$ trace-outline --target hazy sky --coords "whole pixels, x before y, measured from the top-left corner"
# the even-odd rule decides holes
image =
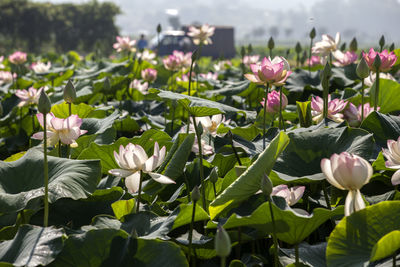
[[[288,41],[307,40],[307,36],[312,27],[316,27],[319,40],[321,34],[326,33],[333,35],[338,31],[342,33],[344,41],[349,42],[355,35],[360,42],[375,44],[381,35],[384,34],[388,42],[400,42],[400,0],[139,0],[114,0],[113,2],[121,7],[122,14],[118,16],[116,22],[122,34],[137,35],[143,31],[153,35],[157,24],[161,23],[165,30],[168,26],[168,16],[164,10],[169,9],[178,9],[180,23],[186,25],[195,22],[231,26],[235,26],[235,40],[240,41],[258,41],[262,42],[273,34],[278,41]],[[68,2],[81,3],[89,0],[34,0],[40,2],[64,3]]]

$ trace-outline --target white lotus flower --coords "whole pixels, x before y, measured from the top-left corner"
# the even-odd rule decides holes
[[[148,82],[141,83],[141,81],[136,79],[134,79],[130,84],[130,88],[136,89],[144,95],[148,94]]]
[[[149,51],[149,50],[145,50],[142,52],[137,53],[137,57],[143,59],[141,60],[146,61],[154,65],[158,64],[157,63],[156,59],[155,61],[156,54]]]
[[[271,196],[279,196],[285,198],[285,199],[289,206],[291,206],[295,204],[301,199],[303,195],[305,190],[305,186],[297,186],[289,188],[288,187],[287,185],[283,184],[281,185],[275,186],[272,191]]]
[[[175,183],[174,181],[164,175],[153,172],[156,168],[160,166],[164,160],[166,152],[165,145],[160,150],[157,142],[155,142],[154,147],[154,151],[153,155],[149,158],[146,153],[144,149],[139,145],[134,144],[130,143],[125,147],[121,145],[119,149],[119,154],[114,150],[114,158],[121,169],[113,169],[109,170],[109,173],[115,176],[121,177],[125,177],[125,184],[129,191],[129,192],[133,193],[137,192],[139,188],[141,172],[149,174],[154,181],[164,184],[171,184]]]
[[[36,74],[39,74],[46,73],[50,70],[51,66],[51,62],[49,61],[48,60],[47,64],[40,62],[32,63],[31,68]]]
[[[210,117],[209,116],[201,117],[196,117],[196,121],[198,125],[199,121],[202,125],[203,129],[204,130],[209,133],[213,136],[216,136],[218,127],[219,127],[221,123],[227,123],[227,121],[225,121],[223,116],[222,114],[218,114]]]
[[[198,28],[191,26],[189,27],[189,31],[187,35],[193,38],[193,41],[195,45],[203,44],[205,45],[212,44],[212,41],[210,37],[214,34],[215,28],[216,27],[212,27],[207,24],[205,24]]]
[[[368,161],[356,155],[350,154],[347,152],[343,152],[340,154],[333,154],[329,159],[325,158],[321,160],[321,167],[322,171],[325,175],[328,182],[337,188],[343,190],[349,190],[348,194],[345,201],[345,216],[348,216],[352,213],[365,208],[365,204],[362,197],[360,190],[362,186],[368,183],[373,173],[372,167]]]
[[[386,157],[387,161],[385,162],[385,166],[388,168],[397,169],[397,170],[393,175],[391,179],[392,185],[396,185],[400,184],[400,136],[397,141],[393,140],[387,140],[387,145],[388,149],[382,149],[382,154]]]
[[[324,57],[337,50],[340,42],[340,34],[341,33],[337,32],[334,40],[330,35],[326,34],[322,35],[322,40],[318,42],[316,42],[314,46],[312,48],[312,54],[316,54],[320,55]]]

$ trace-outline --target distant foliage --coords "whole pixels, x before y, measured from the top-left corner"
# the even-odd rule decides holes
[[[95,0],[84,4],[64,4],[34,3],[27,0],[2,0],[0,3],[0,44],[1,42],[0,51],[2,53],[16,49],[21,49],[32,52],[44,52],[51,51],[64,52],[70,50],[78,50],[84,52],[109,52],[116,37],[118,30],[114,23],[115,16],[119,14],[121,9],[112,2],[104,2],[100,3]]]

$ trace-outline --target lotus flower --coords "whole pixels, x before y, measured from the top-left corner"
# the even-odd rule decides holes
[[[202,126],[206,133],[210,133],[212,136],[216,136],[218,127],[222,124],[224,123],[228,123],[229,122],[224,120],[224,116],[222,114],[218,114],[210,117],[209,116],[201,117],[196,117],[196,119],[195,119],[197,124],[200,122]]]
[[[397,170],[393,175],[391,179],[392,185],[396,185],[400,184],[400,137],[396,140],[398,141],[392,140],[387,140],[387,145],[388,149],[382,149],[382,153],[386,158],[385,167],[393,169],[397,169]]]
[[[214,70],[218,72],[220,71],[224,71],[225,70],[231,66],[232,66],[232,65],[231,61],[227,60],[222,60],[217,63],[213,65]]]
[[[372,71],[368,77],[364,79],[364,84],[369,87],[373,87],[372,86],[376,79],[376,73]],[[395,78],[389,73],[380,73],[379,78],[381,79],[386,79],[390,80],[395,81],[397,82]]]
[[[157,77],[157,70],[149,68],[142,70],[141,73],[142,79],[150,83],[155,81]]]
[[[174,50],[172,54],[174,56],[179,60],[180,64],[180,68],[185,69],[189,68],[191,64],[192,60],[192,52],[185,53],[181,51],[175,50]]]
[[[297,186],[290,188],[289,189],[287,185],[282,184],[282,185],[275,186],[272,191],[271,196],[279,196],[285,198],[285,199],[289,206],[291,206],[295,204],[301,199],[303,195],[305,190],[305,186]]]
[[[319,65],[322,65],[322,61],[321,57],[313,55],[312,55],[310,59],[307,59],[306,64],[307,65],[309,65],[311,67]]]
[[[39,90],[32,87],[31,86],[28,90],[22,89],[24,90],[17,90],[15,94],[18,97],[22,100],[21,101],[18,105],[18,107],[20,107],[37,104],[38,102],[41,91],[44,88],[40,88]]]
[[[342,122],[344,116],[340,113],[346,106],[348,101],[344,101],[340,99],[337,99],[331,100],[331,95],[328,95],[328,118],[336,122]],[[314,98],[313,96],[311,103],[312,112],[313,120],[317,122],[318,124],[323,118],[323,100],[321,97],[317,96]]]
[[[181,66],[181,62],[179,58],[173,55],[170,55],[163,59],[163,61],[164,67],[168,70],[173,71],[177,71]]]
[[[143,85],[140,80],[134,79],[130,84],[130,86],[128,87],[136,89],[144,95],[148,94],[148,82],[144,82]]]
[[[166,152],[165,145],[160,150],[158,144],[159,143],[155,142],[154,147],[154,151],[153,155],[149,158],[146,153],[144,149],[139,145],[134,144],[130,143],[125,147],[121,145],[119,149],[119,154],[114,150],[114,157],[120,169],[113,169],[109,170],[109,173],[115,176],[122,177],[126,177],[125,184],[130,193],[134,193],[139,190],[140,178],[140,172],[149,174],[151,178],[157,182],[164,184],[171,184],[175,182],[169,178],[161,174],[155,173],[153,172],[156,168],[160,166],[164,160]]]
[[[316,42],[312,48],[312,54],[316,54],[325,57],[329,55],[332,52],[336,51],[340,42],[340,34],[341,33],[337,32],[334,40],[330,35],[326,34],[322,35],[322,40],[318,42]]]
[[[116,38],[117,42],[113,44],[113,48],[116,49],[117,52],[127,51],[128,52],[135,52],[136,50],[135,46],[136,42],[136,40],[130,40],[130,38],[129,37],[125,37],[117,36]]]
[[[203,155],[210,155],[214,154],[214,150],[212,146],[207,144],[206,143],[204,140],[201,140],[202,152]],[[195,140],[193,145],[192,148],[192,152],[194,152],[197,156],[199,153],[199,149],[197,136],[195,136]]]
[[[180,75],[182,76],[177,76],[176,79],[176,81],[183,82],[188,82],[189,80],[189,73],[185,74]],[[195,74],[196,73],[192,72],[192,76],[195,76]]]
[[[333,66],[334,65],[338,67],[341,67],[349,65],[353,63],[357,60],[358,56],[355,52],[351,51],[347,51],[346,53],[341,52],[340,50],[336,50],[333,54],[333,55],[337,61],[333,62]]]
[[[51,67],[51,62],[47,62],[47,64],[46,64],[42,62],[31,63],[31,69],[37,74],[47,73]]]
[[[348,216],[352,213],[365,208],[365,204],[362,197],[360,190],[362,186],[368,183],[373,173],[372,167],[368,161],[356,155],[350,154],[347,152],[343,152],[340,154],[333,154],[329,159],[325,158],[321,160],[321,167],[322,171],[325,175],[328,182],[337,188],[343,190],[349,190],[345,203],[345,216]]]
[[[256,64],[251,64],[250,67],[253,73],[254,74],[245,74],[245,77],[252,82],[259,84],[268,85],[266,84],[272,85],[279,86],[283,85],[288,77],[292,73],[290,70],[290,66],[288,62],[282,57],[275,57],[272,61],[268,58],[264,57],[264,58],[260,65]]]
[[[65,119],[55,117],[53,113],[49,113],[46,117],[47,135],[47,144],[50,146],[54,146],[60,141],[64,144],[72,145],[70,147],[76,147],[79,145],[74,141],[79,138],[79,137],[87,132],[86,130],[81,130],[80,127],[82,123],[82,119],[77,116],[79,115],[72,115]],[[40,140],[43,140],[44,132],[38,132],[33,135],[32,138]],[[42,113],[38,113],[36,116],[42,128],[44,124],[43,121],[44,117]]]
[[[23,52],[19,51],[17,51],[15,52],[8,57],[10,58],[8,58],[10,62],[17,65],[25,63],[27,60],[27,54]]]
[[[201,44],[205,45],[212,44],[212,40],[209,38],[214,34],[215,28],[216,27],[212,27],[207,24],[205,24],[200,27],[200,28],[193,27],[195,26],[190,26],[188,30],[189,30],[188,34],[187,35],[193,38],[194,45],[195,44],[197,45]]]
[[[146,61],[154,65],[158,63],[157,62],[155,59],[156,55],[155,53],[151,53],[149,50],[145,50],[142,52],[137,53],[137,57],[143,59],[141,60]]]
[[[205,74],[202,73],[198,75],[200,76],[200,77],[206,80],[216,80],[214,81],[218,80],[218,73],[207,72],[209,73]]]
[[[350,103],[349,104],[348,106],[344,112],[344,116],[350,126],[354,127],[358,127],[361,123],[361,117],[362,105],[359,105],[357,109],[354,104]],[[373,107],[371,107],[369,103],[366,103],[365,105],[364,103],[364,112],[363,114],[365,119],[373,110],[374,112]],[[378,107],[377,110],[380,110],[380,107]]]
[[[363,52],[363,55],[366,61],[366,62],[371,70],[376,72],[375,68],[373,65],[376,55],[379,55],[381,60],[381,64],[379,68],[379,71],[384,72],[386,72],[390,70],[395,63],[397,59],[397,57],[393,51],[389,53],[386,49],[381,52],[382,53],[377,52],[372,48],[371,47],[368,53],[369,54],[367,54]]]
[[[259,55],[250,55],[248,56],[244,56],[242,62],[245,66],[250,67],[251,64],[258,64],[260,57]]]
[[[279,112],[280,106],[280,93],[276,91],[271,91],[273,92],[268,93],[266,105],[266,111],[269,113],[275,113]],[[287,106],[288,102],[288,100],[284,93],[283,95],[282,93],[282,110]],[[264,97],[262,102],[261,100],[261,105],[264,106],[265,99]]]
[[[0,85],[2,85],[8,83],[12,83],[13,81],[13,79],[17,78],[17,75],[14,73],[13,75],[11,72],[7,71],[0,71]]]

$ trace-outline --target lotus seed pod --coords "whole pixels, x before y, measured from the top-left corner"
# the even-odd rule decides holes
[[[195,186],[194,187],[192,191],[192,200],[195,202],[199,200],[200,200],[201,196],[200,190],[199,189],[197,185]]]
[[[51,102],[49,98],[45,92],[45,90],[43,89],[40,94],[38,102],[38,109],[40,113],[45,114],[49,113],[51,109]]]
[[[270,49],[274,49],[275,45],[273,37],[271,36],[268,41],[268,48]]]
[[[364,79],[368,77],[369,75],[369,69],[368,65],[365,60],[364,57],[362,57],[356,68],[356,71],[357,75],[360,79]]]
[[[261,189],[264,195],[266,196],[270,196],[270,193],[271,195],[273,189],[273,185],[271,181],[267,175],[263,175],[263,177],[261,179]]]
[[[65,102],[69,103],[73,103],[75,101],[76,97],[76,91],[74,86],[70,80],[68,80],[67,84],[64,89],[63,96]]]
[[[316,35],[316,31],[314,26],[310,32],[309,37],[312,39],[314,39]]]
[[[218,229],[214,241],[215,239],[215,246],[216,254],[220,257],[226,257],[230,255],[231,249],[231,242],[230,238],[228,234],[224,228],[220,226],[218,226]]]

